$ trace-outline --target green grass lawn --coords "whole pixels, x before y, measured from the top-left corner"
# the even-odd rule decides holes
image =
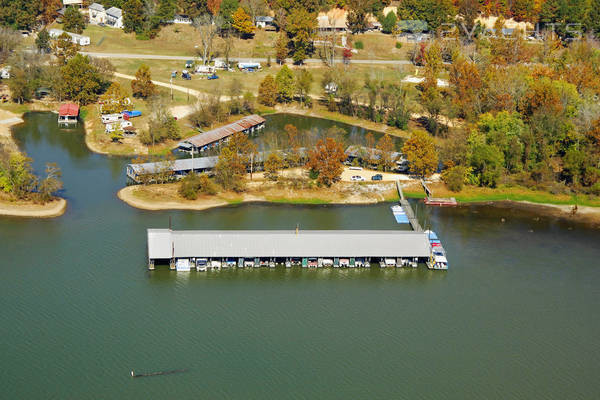
[[[137,40],[135,33],[126,33],[121,29],[88,25],[83,34],[90,37],[91,44],[85,47],[84,51],[95,52],[145,54],[154,54],[195,57],[198,53],[199,35],[191,25],[171,25],[163,27],[157,37],[151,40]],[[364,48],[352,57],[358,59],[398,60],[407,58],[407,54],[415,44],[404,44],[399,50],[395,47],[397,40],[394,36],[377,33],[366,33],[350,36],[350,40],[354,42],[361,41]],[[230,58],[266,58],[270,56],[275,61],[275,44],[278,36],[278,32],[258,30],[252,39],[234,38]],[[216,57],[223,57],[223,49],[224,41],[220,37],[216,39],[214,48]],[[51,27],[62,28],[61,24],[55,24]],[[311,58],[319,58],[317,51]],[[337,56],[342,57],[340,49]]]
[[[195,74],[190,81],[184,80],[179,76],[173,80],[173,84],[201,91],[207,93],[215,93],[220,92],[226,96],[228,89],[236,79],[243,92],[248,91],[257,94],[259,83],[269,74],[275,75],[281,67],[275,63],[268,69],[265,64],[260,72],[246,73],[238,71],[218,71],[219,80],[211,80],[203,79]],[[153,80],[169,83],[171,71],[176,70],[180,72],[184,68],[185,62],[179,61],[149,60],[123,59],[111,60],[118,72],[133,75],[142,64],[149,65]],[[393,66],[383,65],[379,66],[351,65],[347,67],[356,77],[358,84],[362,85],[367,75],[380,79],[393,80],[400,80],[405,73],[407,66]],[[321,96],[323,92],[321,85],[326,69],[323,65],[310,65],[306,66],[313,75],[313,83],[310,94]],[[290,66],[293,70],[299,67]]]

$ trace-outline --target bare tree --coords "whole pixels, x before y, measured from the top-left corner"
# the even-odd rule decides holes
[[[241,4],[246,7],[252,19],[252,22],[255,23],[256,21],[256,17],[265,12],[266,8],[266,4],[265,0],[242,0]]]
[[[327,32],[323,32],[321,35],[321,47],[319,52],[323,62],[330,67],[334,65],[335,54],[335,50],[337,42],[337,32],[334,30]],[[329,25],[333,27],[334,20],[332,16],[328,16]]]
[[[4,27],[0,27],[0,63],[4,63],[12,53],[21,41],[20,35],[14,30],[10,28]]]
[[[224,34],[222,38],[221,50],[224,57],[228,69],[229,66],[231,52],[233,48],[233,42],[234,38],[232,34],[227,30]]]
[[[205,14],[193,19],[193,27],[198,31],[200,38],[200,42],[199,55],[202,59],[205,66],[212,58],[214,41],[220,30],[223,25],[223,18],[219,16],[212,17],[211,15]]]

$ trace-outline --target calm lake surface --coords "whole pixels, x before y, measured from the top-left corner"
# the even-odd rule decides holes
[[[125,183],[124,166],[128,160],[89,153],[81,129],[57,130],[55,114],[33,113],[15,131],[22,148],[32,157],[39,172],[47,161],[56,161],[62,168],[69,208],[64,216],[50,220],[0,218],[0,340],[1,358],[0,399],[145,399],[150,398],[217,399],[598,399],[600,390],[597,368],[600,363],[600,232],[582,226],[518,211],[479,206],[427,210],[419,205],[420,216],[440,235],[449,254],[450,271],[378,269],[362,270],[235,270],[210,273],[177,273],[166,270],[146,271],[146,228],[167,227],[171,215],[175,229],[294,229],[298,222],[301,229],[399,229],[387,205],[342,207],[326,206],[245,205],[198,212],[150,212],[132,209],[114,196]],[[184,368],[190,372],[173,375],[135,379],[129,377],[131,368],[139,373]]]

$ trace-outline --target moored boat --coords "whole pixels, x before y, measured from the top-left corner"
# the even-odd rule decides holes
[[[429,269],[440,270],[448,270],[448,262],[446,257],[446,253],[436,233],[432,231],[428,230],[424,232],[428,235],[428,237],[430,244],[431,253],[428,261],[427,262],[427,266]]]

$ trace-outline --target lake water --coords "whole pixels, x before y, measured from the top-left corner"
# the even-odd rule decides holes
[[[388,205],[340,207],[324,206],[247,205],[196,212],[150,212],[133,209],[118,200],[114,194],[125,184],[124,165],[128,160],[90,153],[85,147],[82,130],[58,131],[54,114],[28,114],[25,125],[15,128],[20,145],[34,160],[39,171],[47,161],[56,161],[62,168],[69,208],[63,217],[47,220],[0,218],[0,300],[1,374],[0,399],[67,399],[166,398],[193,399],[596,399],[600,393],[596,367],[600,364],[600,231],[523,212],[480,206],[427,209],[417,206],[422,219],[441,235],[452,268],[447,272],[420,269],[320,270],[285,269],[239,270],[188,274],[146,269],[146,228],[167,227],[169,215],[176,229],[294,229],[298,222],[301,229],[398,229]],[[129,375],[131,368],[140,373],[185,368],[190,372],[166,376],[132,379]]]

